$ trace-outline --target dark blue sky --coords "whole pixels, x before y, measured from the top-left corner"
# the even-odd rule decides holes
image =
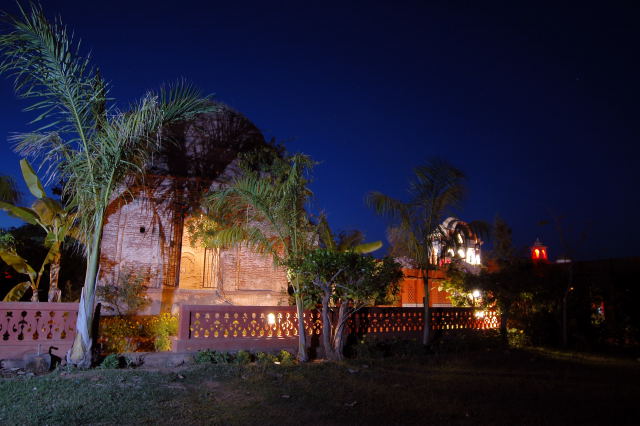
[[[515,2],[344,2],[229,2],[184,0],[177,2],[111,0],[107,2],[48,0],[43,3],[49,15],[59,15],[93,53],[94,62],[113,85],[112,95],[122,101],[133,100],[149,88],[184,77],[246,115],[268,136],[285,142],[289,150],[306,152],[321,163],[315,170],[315,210],[324,209],[335,229],[362,229],[370,240],[384,239],[386,220],[377,217],[362,203],[366,191],[378,190],[402,199],[413,167],[436,155],[448,160],[467,173],[469,196],[458,216],[464,220],[492,220],[497,212],[513,227],[515,244],[524,247],[539,237],[549,245],[553,259],[560,251],[556,228],[537,224],[552,214],[563,217],[570,242],[577,246],[575,257],[594,258],[640,255],[640,235],[635,224],[640,206],[638,186],[640,63],[638,57],[640,10],[629,3],[603,2],[567,5]],[[15,98],[9,80],[0,80],[0,164],[2,173],[18,175],[18,159],[5,141],[10,132],[25,130],[28,116],[19,111],[26,105]],[[0,226],[19,225],[0,212]],[[13,3],[3,0],[2,7],[15,10]]]

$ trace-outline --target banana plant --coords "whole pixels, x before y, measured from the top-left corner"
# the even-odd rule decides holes
[[[367,243],[363,243],[364,235],[361,231],[356,230],[344,232],[340,232],[336,238],[333,233],[324,213],[320,217],[317,229],[321,243],[329,250],[341,252],[351,251],[360,254],[368,254],[381,248],[383,244],[381,241],[376,241]]]
[[[0,209],[7,211],[10,215],[23,220],[28,223],[42,227],[46,233],[44,244],[49,250],[37,274],[32,267],[10,247],[0,248],[0,258],[17,272],[28,276],[30,280],[17,284],[7,295],[4,301],[16,301],[21,299],[24,294],[30,287],[33,291],[32,302],[38,302],[38,289],[45,267],[49,264],[50,286],[48,297],[48,302],[59,302],[61,298],[61,291],[58,285],[61,256],[61,246],[67,236],[72,236],[75,230],[74,226],[76,214],[68,211],[58,201],[48,197],[40,180],[27,160],[22,158],[20,165],[24,180],[29,190],[36,200],[30,208],[17,206],[5,201],[0,201]]]

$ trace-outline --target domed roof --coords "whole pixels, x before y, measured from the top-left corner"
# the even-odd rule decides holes
[[[154,157],[148,172],[156,175],[195,178],[200,178],[214,181],[241,152],[247,152],[263,145],[267,145],[262,134],[254,124],[244,116],[223,103],[216,103],[217,111],[210,113],[202,114],[191,120],[179,122],[163,130],[163,147]]]

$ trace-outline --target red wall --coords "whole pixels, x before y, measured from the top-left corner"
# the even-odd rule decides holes
[[[418,269],[411,269],[403,268],[404,277],[400,284],[401,289],[400,296],[400,300],[396,306],[418,305],[423,306],[424,290],[423,271]],[[439,283],[445,276],[444,271],[429,271],[429,306],[451,306],[451,302],[447,293],[443,291],[438,290]]]

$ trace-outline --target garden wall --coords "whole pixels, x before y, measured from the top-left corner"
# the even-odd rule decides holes
[[[67,351],[71,348],[75,334],[75,329],[78,310],[78,303],[50,303],[42,302],[38,303],[24,302],[0,302],[0,359],[21,359],[25,354],[38,352],[43,353],[51,353],[64,359]]]
[[[256,307],[182,305],[180,311],[180,323],[177,337],[173,345],[173,350],[178,352],[204,349],[227,350],[255,350],[295,349],[297,344],[297,317],[295,307],[286,306]],[[369,335],[389,338],[412,339],[422,336],[424,312],[422,308],[379,308],[373,307],[363,309],[355,313],[348,322],[347,334],[358,337]],[[495,311],[483,311],[470,308],[431,308],[431,327],[435,330],[484,329],[499,328],[499,318]],[[322,324],[319,311],[305,311],[304,316],[305,330],[309,337],[307,343],[312,349],[320,345],[322,329]]]

